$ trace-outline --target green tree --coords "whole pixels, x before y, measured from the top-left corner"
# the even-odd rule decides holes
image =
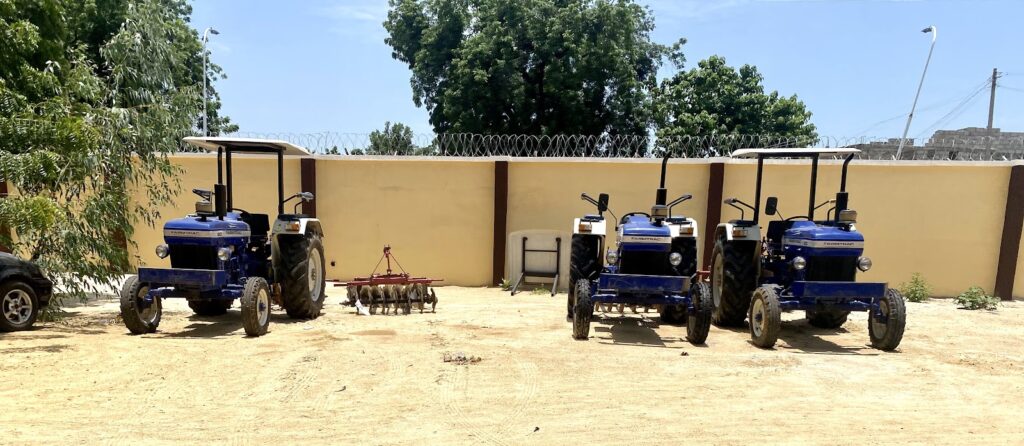
[[[401,123],[395,123],[385,122],[384,130],[375,130],[369,136],[370,143],[366,151],[367,154],[393,155],[409,155],[414,154],[417,148],[413,141],[413,132],[409,127]]]
[[[654,24],[649,10],[629,0],[389,0],[390,9],[384,25],[389,35],[384,41],[392,47],[392,56],[410,66],[414,103],[428,109],[435,132],[506,134],[645,134],[651,123],[650,91],[657,87],[656,73],[665,49],[649,40]]]
[[[762,83],[763,77],[754,66],[744,65],[737,70],[727,65],[724,58],[716,56],[700,61],[697,67],[682,72],[682,65],[685,59],[679,54],[675,54],[672,59],[680,71],[670,78],[663,80],[655,96],[655,107],[657,119],[657,137],[669,140],[695,136],[716,135],[757,135],[776,142],[770,144],[787,146],[813,143],[817,136],[815,126],[810,123],[811,113],[797,96],[783,97],[776,90],[766,94]],[[699,148],[692,144],[686,144],[687,148]]]
[[[130,240],[135,224],[155,224],[158,206],[167,203],[177,190],[177,170],[166,157],[177,148],[180,137],[190,134],[201,102],[197,87],[175,87],[174,70],[184,62],[171,40],[174,26],[165,3],[155,0],[131,1],[128,18],[117,32],[99,49],[102,70],[91,62],[84,45],[73,44],[72,36],[55,31],[65,30],[75,4],[52,0],[0,0],[0,58],[3,62],[0,75],[0,175],[17,193],[0,201],[0,223],[15,234],[0,234],[0,242],[38,262],[73,295],[81,296],[102,284],[115,284],[129,257],[125,246],[118,238]]]

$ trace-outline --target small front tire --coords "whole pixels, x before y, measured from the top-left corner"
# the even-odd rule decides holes
[[[906,321],[906,309],[903,296],[896,289],[888,289],[885,296],[879,303],[879,311],[884,318],[878,317],[872,308],[869,315],[869,335],[872,347],[885,351],[895,350],[900,344],[904,333]]]
[[[694,345],[704,344],[708,336],[714,309],[713,299],[711,295],[710,286],[704,282],[698,282],[691,287],[690,296],[693,303],[694,310],[689,312],[687,319],[687,340]]]
[[[769,286],[762,286],[755,291],[752,298],[748,315],[749,319],[752,342],[760,348],[771,348],[776,344],[781,327],[781,308],[778,295],[775,289]]]
[[[246,280],[241,299],[241,308],[243,327],[246,335],[253,337],[263,336],[268,330],[270,310],[270,296],[269,287],[265,279],[258,277],[251,277]]]
[[[587,340],[589,337],[590,326],[594,310],[590,290],[590,284],[588,280],[578,280],[574,288],[575,296],[575,304],[573,310],[573,338],[577,340]]]
[[[146,297],[149,292],[149,284],[139,282],[138,275],[129,277],[123,285],[120,294],[120,308],[122,320],[131,333],[136,335],[156,332],[162,317],[162,303],[160,298],[154,297],[151,302],[146,302]]]

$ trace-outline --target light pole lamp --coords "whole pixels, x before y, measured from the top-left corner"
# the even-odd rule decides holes
[[[907,122],[895,157],[898,161],[901,157],[901,153],[906,141],[906,137],[913,118],[914,113],[927,71],[935,44],[937,37],[937,28],[933,25],[922,30],[922,33],[932,33],[932,40],[925,66],[919,84]]]
[[[204,137],[208,135],[208,125],[207,104],[208,100],[207,87],[207,62],[208,56],[207,45],[210,34],[216,35],[220,34],[217,30],[211,27],[207,27],[204,31],[202,38],[203,50],[203,69],[202,78],[203,82],[202,95],[203,108],[202,125],[202,133]]]

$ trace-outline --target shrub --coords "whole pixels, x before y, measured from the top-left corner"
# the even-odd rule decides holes
[[[964,309],[973,310],[982,309],[993,310],[997,308],[1000,302],[999,298],[994,296],[989,296],[981,287],[973,286],[955,298],[955,302]]]
[[[511,281],[507,278],[503,278],[500,283],[500,288],[505,291],[509,291],[511,289],[512,285]]]
[[[911,281],[900,284],[899,289],[901,293],[909,302],[922,302],[931,297],[931,287],[921,275],[920,273],[913,273]]]

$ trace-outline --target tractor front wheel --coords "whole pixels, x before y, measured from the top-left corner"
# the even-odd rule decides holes
[[[600,249],[601,245],[601,236],[593,234],[574,234],[572,237],[570,263],[570,287],[567,298],[567,318],[572,320],[575,301],[575,285],[578,281],[592,279],[600,270],[602,266]]]
[[[311,232],[304,236],[288,235],[279,236],[278,246],[281,251],[281,261],[282,271],[278,271],[282,286],[283,303],[289,318],[312,319],[318,317],[321,311],[325,295],[324,258],[323,246],[319,235]]]
[[[243,327],[246,335],[253,337],[263,336],[267,331],[269,326],[270,304],[270,294],[269,287],[265,279],[258,277],[251,277],[246,280],[241,299],[241,308]]]
[[[710,287],[706,282],[698,282],[691,287],[690,296],[694,308],[689,313],[687,319],[687,340],[691,343],[697,345],[704,344],[709,333],[713,311],[713,304]]]
[[[749,317],[752,342],[757,346],[763,348],[771,348],[776,344],[781,327],[781,308],[778,295],[774,288],[768,286],[764,286],[757,289],[754,293],[750,304]]]
[[[136,335],[155,332],[161,320],[162,314],[161,298],[154,297],[151,302],[146,302],[146,297],[149,291],[149,285],[139,281],[138,277],[133,275],[128,278],[120,291],[120,309],[122,320],[131,333]]]
[[[878,311],[871,310],[869,316],[869,335],[872,347],[885,351],[891,351],[897,348],[903,337],[906,321],[906,310],[903,296],[896,289],[888,289],[884,298],[880,299]]]
[[[586,340],[589,338],[590,326],[594,308],[590,292],[591,288],[588,280],[585,279],[577,281],[574,288],[575,294],[575,304],[573,310],[573,338],[577,340]]]
[[[687,322],[687,308],[683,305],[662,305],[660,316],[661,322],[670,325],[681,325]]]

